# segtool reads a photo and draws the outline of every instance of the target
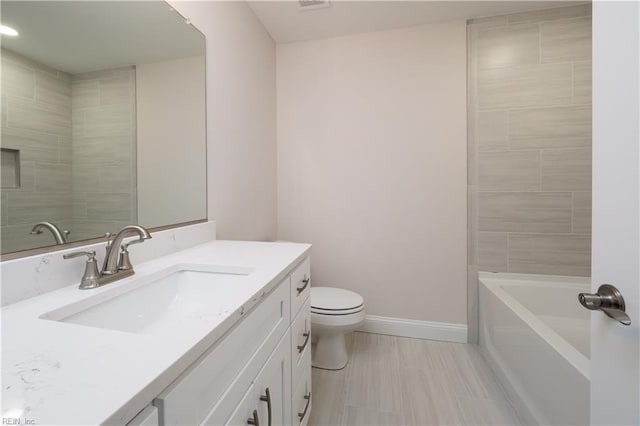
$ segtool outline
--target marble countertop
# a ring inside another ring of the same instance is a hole
[[[216,341],[254,305],[261,300],[261,296],[279,283],[309,253],[310,244],[221,241],[214,241],[136,265],[136,275],[94,290],[78,290],[77,283],[2,308],[2,418],[20,418],[24,424],[30,421],[36,425],[57,424],[71,425],[122,424],[130,420],[159,394]],[[38,318],[47,313],[101,293],[106,293],[167,268],[184,263],[206,265],[229,265],[253,269],[242,281],[224,308],[162,336],[126,332],[67,323]]]

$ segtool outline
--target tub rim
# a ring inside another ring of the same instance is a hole
[[[478,275],[478,280],[509,309],[529,326],[538,336],[544,340],[583,376],[590,381],[590,359],[588,358],[535,315],[525,307],[515,298],[506,292],[502,287],[506,284],[516,286],[535,285],[548,288],[559,282],[569,287],[578,290],[589,291],[591,287],[591,278],[554,275],[522,274],[517,273],[487,272],[481,271]]]

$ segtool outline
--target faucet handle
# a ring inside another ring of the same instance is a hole
[[[95,288],[99,286],[99,279],[100,275],[99,271],[97,267],[96,257],[96,252],[92,250],[90,251],[81,251],[70,253],[63,255],[64,259],[76,258],[84,255],[88,257],[86,263],[85,270],[80,282],[79,289],[90,289]]]
[[[123,270],[132,270],[133,268],[130,260],[128,248],[131,245],[140,243],[144,242],[144,239],[140,238],[126,243],[121,246],[121,250],[119,254],[118,266],[118,270],[122,271]]]
[[[70,253],[64,254],[63,257],[65,259],[69,259],[79,257],[85,255],[88,257],[88,261],[90,261],[95,260],[96,252],[92,250],[90,251],[81,251]]]

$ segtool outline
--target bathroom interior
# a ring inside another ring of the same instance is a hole
[[[531,1],[36,1],[1,1],[1,68],[0,293],[2,424],[63,425],[535,425],[640,424],[640,138],[639,2]]]

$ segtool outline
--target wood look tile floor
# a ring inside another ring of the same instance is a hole
[[[440,342],[356,332],[347,337],[350,362],[343,370],[335,371],[313,369],[312,375],[313,406],[309,422],[309,426],[370,425],[518,425],[522,424],[509,399],[475,345]]]

